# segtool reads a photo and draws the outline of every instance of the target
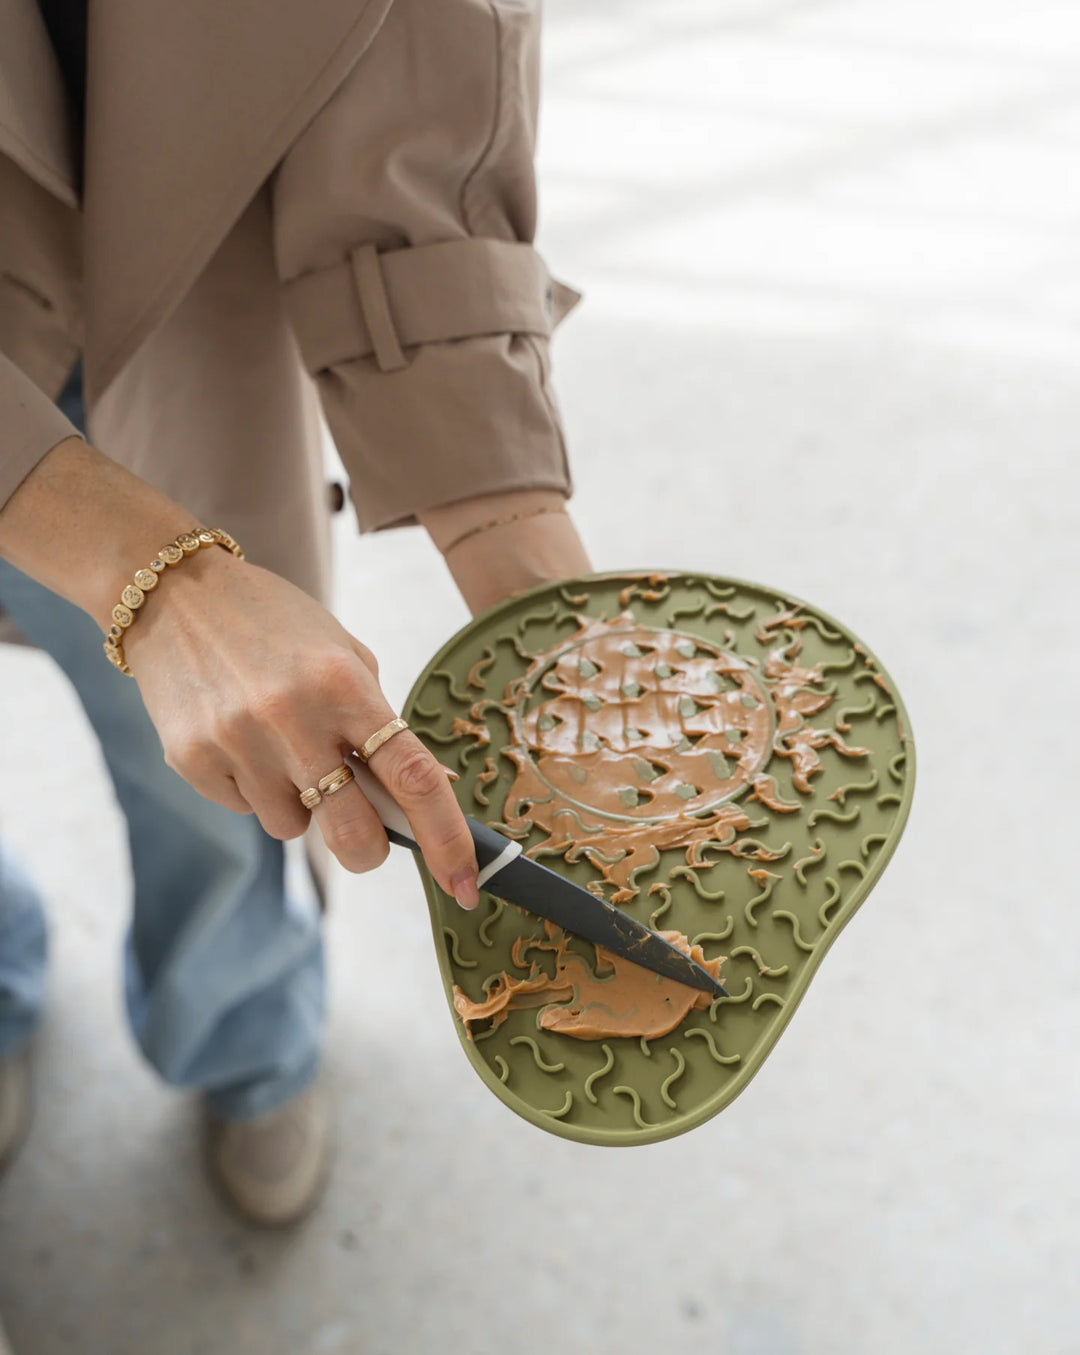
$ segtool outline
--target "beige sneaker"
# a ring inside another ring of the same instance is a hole
[[[205,1154],[209,1175],[231,1204],[251,1222],[272,1228],[297,1221],[317,1203],[325,1184],[331,1159],[330,1122],[326,1093],[318,1082],[274,1112],[244,1120],[225,1120],[206,1110]]]
[[[0,1173],[6,1170],[14,1158],[28,1131],[31,1114],[31,1093],[28,1049],[24,1048],[15,1054],[0,1060]]]

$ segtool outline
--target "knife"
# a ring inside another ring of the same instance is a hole
[[[659,935],[612,904],[525,856],[520,845],[466,814],[465,818],[474,842],[479,870],[477,886],[655,973],[719,997],[729,996],[726,989],[702,966]],[[379,816],[391,842],[419,853],[420,849],[404,812],[374,775],[356,756],[347,758],[362,791]]]

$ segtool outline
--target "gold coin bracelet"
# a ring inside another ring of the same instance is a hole
[[[199,552],[202,548],[218,545],[228,550],[236,557],[244,559],[243,550],[229,534],[221,530],[196,527],[191,532],[182,534],[159,551],[147,568],[140,569],[135,573],[133,582],[124,587],[120,601],[112,610],[113,623],[109,628],[104,643],[104,651],[110,662],[124,674],[134,676],[125,659],[122,641],[126,630],[132,625],[148,594],[156,588],[161,574]]]

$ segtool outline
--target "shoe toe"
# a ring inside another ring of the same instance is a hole
[[[4,1171],[10,1164],[26,1136],[31,1118],[31,1089],[28,1051],[23,1050],[16,1054],[0,1060],[0,1172]]]
[[[249,1220],[269,1227],[295,1222],[316,1204],[324,1184],[330,1157],[328,1109],[323,1091],[315,1086],[277,1110],[248,1120],[224,1120],[209,1114],[207,1126],[207,1161],[212,1176],[229,1201]]]

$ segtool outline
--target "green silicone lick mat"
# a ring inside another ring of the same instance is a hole
[[[914,755],[909,723],[894,685],[873,654],[840,623],[806,603],[756,584],[707,575],[669,572],[592,575],[534,589],[486,611],[452,638],[419,676],[403,713],[424,744],[461,776],[454,788],[464,811],[520,841],[526,853],[661,930],[678,930],[702,945],[706,957],[727,956],[719,975],[729,993],[653,1041],[623,1036],[588,1042],[540,1026],[541,1008],[511,1010],[503,1025],[478,1025],[471,1041],[451,1002],[454,985],[478,1002],[501,972],[523,979],[534,964],[553,975],[551,951],[529,949],[516,967],[511,948],[522,937],[544,938],[542,921],[483,892],[477,911],[467,914],[437,886],[417,854],[447,999],[465,1054],[488,1087],[515,1112],[551,1133],[597,1145],[655,1142],[699,1125],[725,1107],[752,1079],[790,1019],[825,953],[881,874],[901,835],[913,793]],[[594,948],[574,937],[569,945],[597,966]],[[619,846],[604,839],[613,826],[622,830]]]

